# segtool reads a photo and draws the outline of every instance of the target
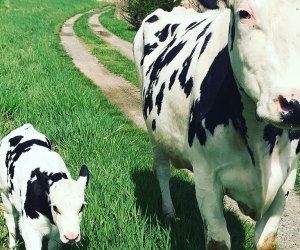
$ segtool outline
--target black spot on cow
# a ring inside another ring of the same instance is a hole
[[[156,98],[155,104],[157,107],[157,114],[159,115],[161,111],[162,103],[164,95],[164,92],[165,84],[164,82],[161,86],[160,90]]]
[[[51,149],[51,145],[46,141],[44,141],[36,139],[32,139],[21,143],[18,143],[15,148],[12,149],[7,151],[5,162],[7,168],[10,181],[10,184],[8,188],[9,193],[11,193],[14,189],[13,185],[12,180],[14,177],[15,167],[15,163],[19,158],[22,154],[29,151],[33,145],[37,145],[48,148],[49,150]]]
[[[186,34],[190,31],[198,26],[202,23],[208,19],[204,19],[199,22],[192,22],[186,29],[185,35]]]
[[[48,174],[47,172],[41,172],[39,168],[37,168],[31,172],[31,177],[27,184],[27,188],[26,199],[24,205],[26,215],[32,219],[36,219],[39,218],[39,213],[47,217],[52,224],[54,223],[51,211],[50,202],[48,198],[49,190],[49,182],[55,182],[67,177],[65,173],[57,173],[53,174],[53,173]]]
[[[269,149],[269,154],[271,155],[273,151],[277,138],[278,139],[277,137],[281,136],[283,132],[283,130],[275,127],[271,125],[267,125],[264,130],[264,133],[263,138],[268,144],[270,148]]]
[[[162,52],[157,58],[151,65],[149,69],[146,73],[146,75],[150,74],[150,81],[144,96],[144,102],[143,113],[145,118],[147,118],[148,114],[152,111],[153,107],[153,87],[157,84],[159,79],[159,75],[162,69],[168,65],[178,54],[187,42],[182,42],[182,41],[175,45],[176,40],[177,40],[175,36],[174,38],[165,48]]]
[[[209,27],[210,27],[211,23],[212,22],[208,23],[203,29],[202,32],[198,35],[196,40],[198,41],[206,32]]]
[[[192,90],[194,82],[192,77],[190,77],[188,81],[186,83],[184,87],[184,92],[186,95],[187,98],[190,94]]]
[[[182,68],[182,69],[181,73],[180,73],[178,78],[180,83],[181,88],[183,89],[186,96],[187,97],[189,96],[193,85],[193,80],[191,76],[187,82],[187,75],[190,68],[191,62],[193,58],[196,47],[194,47],[190,54],[183,63]]]
[[[174,34],[174,33],[179,25],[180,24],[175,24],[171,25],[171,36],[175,35]]]
[[[297,155],[300,151],[300,142],[299,138],[300,140],[300,131],[290,131],[289,133],[289,137],[290,141],[297,140],[299,140],[298,142],[298,144],[296,148],[296,153]]]
[[[212,35],[211,31],[205,38],[202,46],[200,52],[198,59],[199,59],[202,54],[205,50],[207,46],[207,45],[210,40],[212,36]]]
[[[167,24],[162,30],[155,33],[155,37],[156,36],[158,37],[160,42],[164,42],[167,38],[169,34],[169,29],[171,25],[172,24]]]
[[[156,43],[152,44],[146,44],[144,47],[144,57],[145,57],[150,54],[150,53],[154,51],[154,49],[158,47],[158,44]]]
[[[50,141],[48,138],[45,138],[45,140],[46,140],[48,144],[48,147],[51,151],[52,147]]]
[[[245,144],[248,150],[250,159],[255,166],[255,162],[253,153],[248,143],[247,136],[247,129],[244,117],[243,116],[243,105],[241,100],[241,96],[234,78],[230,63],[227,45],[215,58],[202,82],[200,90],[200,99],[196,99],[192,105],[190,113],[190,119],[188,135],[188,142],[191,147],[195,137],[197,137],[201,145],[205,145],[207,140],[207,131],[212,135],[214,135],[215,128],[219,125],[228,126],[230,121],[231,121],[234,127],[239,133]]]
[[[156,129],[156,122],[155,118],[152,122],[152,130],[155,131]]]
[[[152,16],[145,21],[145,22],[152,23],[153,23],[159,20],[158,16],[156,15],[154,15]]]
[[[23,136],[16,136],[14,137],[9,140],[10,146],[10,147],[14,147],[18,145],[18,143],[22,140]]]
[[[170,78],[169,87],[169,89],[170,91],[175,82],[178,71],[179,70],[175,70],[172,74]]]
[[[233,12],[232,17],[232,23],[230,32],[231,38],[231,45],[230,50],[233,50],[233,48],[235,37],[235,17]]]
[[[193,22],[187,26],[186,31],[188,31],[192,29],[198,25],[196,24],[200,24],[196,22]]]

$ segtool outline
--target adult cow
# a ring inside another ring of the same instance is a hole
[[[142,95],[144,116],[153,147],[154,165],[161,190],[163,211],[167,218],[172,218],[175,214],[169,190],[169,164],[170,160],[176,167],[191,169],[194,173],[197,200],[206,229],[206,249],[230,249],[231,243],[223,212],[223,195],[227,194],[238,202],[241,210],[257,221],[255,228],[255,245],[257,249],[275,249],[276,233],[289,191],[293,188],[296,176],[296,163],[300,149],[298,142],[300,135],[297,131],[300,127],[300,81],[299,77],[300,63],[300,1],[292,0],[226,0],[226,7],[201,13],[176,7],[171,13],[158,9],[145,19],[135,38],[134,47],[135,59],[142,83]],[[217,8],[216,3],[212,0],[201,1],[208,7]]]

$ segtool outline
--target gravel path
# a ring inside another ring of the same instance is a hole
[[[61,42],[64,47],[76,66],[89,78],[98,86],[102,89],[104,93],[109,99],[120,107],[128,118],[134,121],[141,128],[146,129],[143,118],[140,105],[140,98],[139,89],[123,79],[110,73],[99,63],[95,57],[90,54],[86,48],[75,35],[73,29],[73,23],[82,15],[80,14],[71,18],[64,23],[61,33]],[[291,192],[286,207],[284,214],[282,218],[278,232],[279,249],[290,250],[300,250],[300,197],[295,194],[295,192]],[[119,50],[124,55],[133,61],[132,52],[132,46],[131,44],[120,39],[105,29],[99,22],[100,13],[92,16],[89,20],[89,25],[93,32]],[[227,208],[234,209],[241,218],[251,223],[255,223],[248,217],[246,217],[240,213],[235,202],[226,196],[225,202]]]

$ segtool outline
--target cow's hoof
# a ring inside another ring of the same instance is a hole
[[[258,244],[256,247],[257,250],[276,250],[276,235],[278,234],[274,233],[272,233],[268,235],[265,240],[262,244]]]
[[[225,241],[216,241],[212,239],[212,240],[209,241],[207,245],[207,250],[229,250],[228,246],[226,245]]]

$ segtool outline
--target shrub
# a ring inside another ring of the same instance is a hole
[[[133,27],[136,31],[139,28],[142,22],[145,17],[156,9],[158,8],[162,8],[164,10],[169,11],[180,4],[182,0],[163,0],[165,1],[159,0],[124,0],[123,9],[124,13],[125,13],[124,17]]]

